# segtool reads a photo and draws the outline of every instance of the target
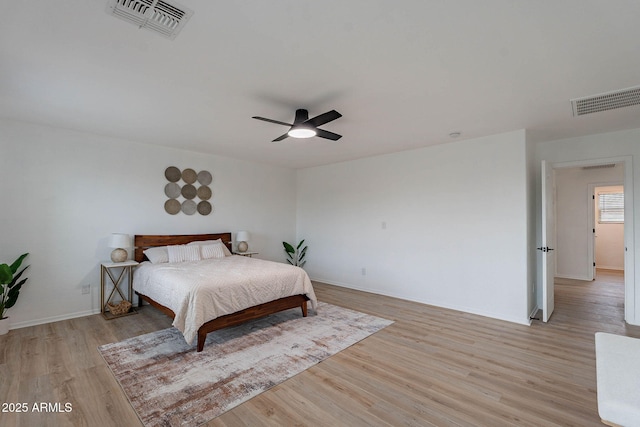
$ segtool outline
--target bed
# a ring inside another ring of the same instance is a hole
[[[133,287],[139,298],[139,306],[145,301],[174,319],[173,325],[182,332],[187,342],[192,343],[197,337],[197,352],[203,351],[207,334],[216,330],[300,306],[303,318],[307,316],[307,303],[311,302],[312,310],[316,308],[317,300],[308,276],[302,269],[284,264],[231,254],[231,233],[184,235],[136,235],[134,240],[135,252],[134,259],[141,263],[134,272]],[[200,245],[202,252],[213,247],[212,243],[218,240],[223,244],[227,255],[199,261],[169,262],[148,262],[149,249],[162,250],[166,247],[174,250],[187,248],[174,245]]]

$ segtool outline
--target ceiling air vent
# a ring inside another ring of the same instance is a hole
[[[572,109],[574,117],[592,113],[610,110],[635,105],[640,105],[640,86],[631,88],[609,92],[601,94],[580,98],[576,98],[571,100]]]
[[[145,28],[158,33],[170,39],[174,39],[194,12],[176,3],[160,0],[109,0],[107,8],[107,12],[119,18],[132,23],[140,28]]]

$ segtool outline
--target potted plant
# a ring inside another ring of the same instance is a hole
[[[295,248],[290,244],[286,242],[283,242],[284,249],[287,255],[287,262],[292,265],[296,266],[303,267],[306,262],[305,258],[306,254],[307,246],[301,247],[304,243],[304,238]]]
[[[0,264],[0,335],[6,334],[9,329],[9,318],[5,315],[5,311],[15,305],[22,285],[29,279],[25,278],[20,280],[21,276],[29,266],[27,266],[18,272],[23,260],[29,255],[26,252],[10,265],[4,264]]]

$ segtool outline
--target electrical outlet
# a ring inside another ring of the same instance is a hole
[[[83,285],[82,288],[82,294],[90,294],[91,290],[91,285]]]

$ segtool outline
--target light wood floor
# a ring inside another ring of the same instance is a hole
[[[556,308],[549,324],[536,321],[530,327],[318,283],[313,284],[320,300],[395,320],[394,324],[338,354],[211,421],[210,426],[356,425],[473,426],[600,426],[596,398],[594,332],[601,331],[640,337],[640,327],[625,326],[623,319],[623,284],[621,274],[603,271],[594,282],[557,281],[556,290]],[[0,403],[27,403],[31,412],[34,402],[72,403],[72,411],[67,413],[0,413],[0,426],[140,426],[137,417],[96,349],[98,345],[117,341],[170,326],[170,320],[152,308],[146,306],[140,314],[108,321],[98,315],[15,330],[0,339]]]

